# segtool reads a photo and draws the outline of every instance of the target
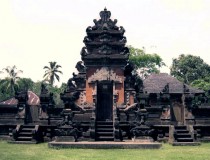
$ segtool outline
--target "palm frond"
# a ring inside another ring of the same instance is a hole
[[[45,65],[43,69],[49,69],[50,71],[50,67],[46,66]]]
[[[55,68],[62,68],[62,66],[58,65],[56,65]]]
[[[54,71],[62,74],[63,74],[63,72],[58,70],[56,70]]]
[[[55,75],[56,78],[59,82],[60,78],[56,73]]]

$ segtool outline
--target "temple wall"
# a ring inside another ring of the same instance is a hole
[[[87,77],[86,86],[86,102],[89,103],[93,103],[93,97],[92,95],[97,93],[95,83],[89,83],[88,81],[89,77],[93,76],[94,74],[95,72],[96,74],[97,69],[101,69],[97,67],[91,67],[89,68],[88,68],[86,73]],[[110,69],[113,70],[116,75],[123,81],[120,83],[115,83],[115,84],[114,87],[115,85],[114,91],[118,94],[117,99],[117,104],[122,104],[124,101],[124,73],[123,69],[119,68],[116,67],[115,69],[114,67]],[[114,95],[114,92],[113,93]]]
[[[113,68],[113,71],[123,80],[122,83],[119,83],[115,85],[115,89],[118,93],[117,103],[118,105],[124,103],[124,73],[123,69],[119,68]]]

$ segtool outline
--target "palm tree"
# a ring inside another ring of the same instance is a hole
[[[62,74],[62,71],[58,70],[58,69],[62,67],[56,63],[58,62],[49,62],[50,66],[51,67],[46,66],[45,65],[43,69],[47,69],[45,71],[45,73],[43,77],[45,78],[45,80],[49,81],[50,84],[53,85],[55,81],[55,77],[59,82],[60,78],[58,74],[58,73]]]
[[[14,94],[16,90],[16,87],[18,87],[18,83],[17,83],[20,78],[18,75],[24,71],[20,70],[17,70],[16,66],[15,65],[11,67],[9,66],[7,67],[2,69],[3,71],[3,72],[1,71],[0,73],[6,73],[7,75],[4,80],[3,78],[0,82],[0,85],[4,86],[4,88],[5,86],[7,90],[10,89],[11,94]]]

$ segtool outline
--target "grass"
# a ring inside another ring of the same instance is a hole
[[[155,150],[143,149],[144,150],[138,149],[56,149],[48,148],[48,143],[36,144],[9,144],[5,141],[0,141],[0,160],[119,160],[176,160],[210,160],[210,143],[204,143],[200,146],[182,146],[174,147],[168,144],[163,144],[163,148]]]

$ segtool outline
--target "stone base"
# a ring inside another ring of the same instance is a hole
[[[75,138],[72,136],[56,136],[55,139],[56,142],[75,142]]]
[[[195,146],[202,145],[198,142],[173,142],[172,144],[171,142],[172,146]]]
[[[143,137],[132,138],[133,143],[134,142],[145,143],[150,143],[155,141],[150,137],[143,136]]]
[[[1,140],[11,140],[11,137],[10,136],[2,135],[0,137]]]
[[[8,141],[8,143],[15,144],[37,144],[37,142],[31,141]]]
[[[204,137],[199,140],[202,142],[210,142],[210,137]]]
[[[115,142],[102,141],[98,142],[57,142],[53,141],[48,143],[48,146],[52,148],[75,148],[92,149],[157,149],[161,148],[162,144],[161,143],[153,142],[133,142],[131,141]]]

